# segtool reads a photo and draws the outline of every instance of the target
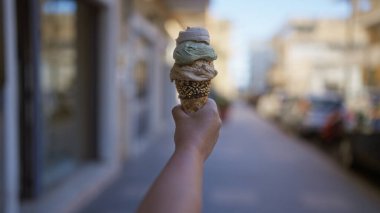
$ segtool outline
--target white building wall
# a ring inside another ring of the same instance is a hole
[[[286,53],[284,75],[287,81],[285,88],[288,93],[292,95],[303,96],[311,94],[323,94],[326,90],[326,84],[334,84],[342,93],[345,88],[348,92],[353,92],[363,88],[363,83],[360,76],[360,67],[356,66],[353,64],[347,64],[345,57],[346,57],[346,53],[342,50],[329,48],[326,43],[311,42],[305,43],[299,42],[289,43]]]
[[[134,12],[131,16],[127,27],[128,35],[128,39],[122,45],[121,57],[125,63],[119,68],[121,77],[120,86],[122,96],[124,112],[122,112],[124,119],[120,121],[121,125],[125,128],[122,132],[124,152],[124,157],[138,155],[145,150],[147,146],[154,142],[154,137],[163,130],[168,122],[168,114],[163,113],[169,109],[168,104],[174,103],[174,98],[173,94],[167,91],[174,91],[174,88],[169,81],[169,69],[165,57],[166,48],[168,43],[166,35],[156,26],[149,22],[138,12]],[[147,82],[147,98],[141,102],[136,95],[137,82],[135,80],[134,74],[136,67],[140,61],[146,62]],[[137,137],[139,114],[143,110],[147,110],[148,118],[146,133]]]
[[[99,31],[103,34],[100,35],[101,41],[100,47],[101,51],[101,59],[102,59],[100,71],[100,81],[99,100],[98,105],[101,111],[98,120],[99,133],[98,137],[100,140],[100,153],[99,153],[101,160],[111,163],[115,162],[117,164],[118,158],[116,153],[118,153],[118,141],[117,115],[119,104],[117,96],[117,65],[116,50],[118,46],[119,36],[119,12],[118,7],[120,3],[116,0],[104,0],[99,2],[104,8],[101,13],[100,22],[101,29]]]
[[[257,93],[264,92],[267,86],[267,78],[268,72],[271,68],[273,64],[275,59],[274,57],[274,53],[270,46],[266,44],[254,44],[251,49],[250,56],[250,74],[249,87],[251,92]]]
[[[3,122],[4,141],[0,144],[2,153],[0,153],[1,158],[0,162],[3,176],[0,183],[1,187],[0,196],[0,212],[9,213],[17,213],[19,210],[18,191],[19,187],[18,160],[18,110],[18,86],[17,79],[16,44],[16,35],[15,22],[16,18],[15,13],[15,2],[12,0],[5,0],[0,2],[3,16],[0,19],[3,22],[0,26],[3,26],[3,36],[4,52],[5,74],[4,94],[3,98],[4,108],[4,117],[0,122]]]
[[[356,67],[362,59],[361,50],[357,49],[348,51],[346,47],[347,44],[346,37],[347,22],[337,19],[332,19],[308,20],[299,19],[290,22],[289,27],[290,31],[282,36],[273,41],[278,43],[278,49],[281,59],[280,67],[279,68],[282,72],[285,90],[291,95],[303,96],[312,93],[323,93],[326,89],[327,84],[337,86],[342,94],[348,93],[348,90],[356,90],[363,87],[359,74],[353,74],[351,73],[361,72],[360,67]],[[360,46],[366,44],[367,40],[363,29],[358,24],[355,36],[355,43]],[[300,30],[299,26],[304,27],[311,27],[314,31],[306,31]]]

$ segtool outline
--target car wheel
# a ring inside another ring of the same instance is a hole
[[[354,156],[351,142],[347,139],[345,139],[339,144],[338,149],[338,157],[343,166],[347,168],[353,168],[355,164]]]

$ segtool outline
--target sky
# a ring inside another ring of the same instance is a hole
[[[249,77],[248,56],[249,48],[253,42],[258,43],[268,41],[274,34],[280,30],[289,19],[301,17],[304,18],[344,18],[348,16],[350,10],[347,4],[342,0],[211,0],[210,9],[211,14],[217,18],[230,20],[233,31],[231,35],[232,39],[230,43],[231,47],[235,50],[232,54],[232,57],[229,70],[233,76],[236,83],[239,87],[246,87]]]

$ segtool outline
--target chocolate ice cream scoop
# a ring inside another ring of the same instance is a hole
[[[217,72],[214,67],[213,63],[205,60],[198,60],[193,63],[193,64],[189,65],[185,65],[181,66],[177,64],[174,64],[173,68],[171,69],[170,76],[171,81],[176,80],[198,81],[202,81],[209,80],[213,78],[217,75]]]

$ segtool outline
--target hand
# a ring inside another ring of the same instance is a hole
[[[199,110],[194,113],[186,114],[182,109],[180,104],[173,108],[172,112],[176,127],[175,132],[174,139],[176,147],[176,151],[189,150],[196,150],[201,156],[205,160],[207,159],[217,141],[219,135],[219,131],[221,126],[221,120],[215,103],[212,99],[208,99],[207,103]]]

